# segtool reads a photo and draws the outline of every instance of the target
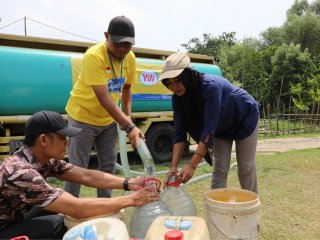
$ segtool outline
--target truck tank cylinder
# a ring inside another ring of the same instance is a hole
[[[83,54],[79,53],[45,50],[31,49],[0,46],[0,84],[1,88],[0,101],[0,116],[21,115],[30,115],[40,110],[52,110],[64,114],[65,112],[65,106],[68,100],[70,92],[81,70],[81,60]],[[141,58],[137,58],[137,77],[135,83],[131,86],[133,100],[132,107],[132,112],[168,111],[172,111],[171,96],[171,92],[162,84],[158,82],[158,78],[165,60]],[[221,71],[219,67],[213,64],[197,63],[191,63],[192,67],[200,72],[210,74],[221,76]]]
[[[44,109],[56,111],[60,113],[65,113],[64,108],[68,99],[70,90],[72,86],[71,75],[71,70],[70,53],[55,51],[26,49],[22,48],[4,47],[0,47],[0,84],[1,88],[0,101],[0,115],[27,115]]]

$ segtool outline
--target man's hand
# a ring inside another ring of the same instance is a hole
[[[148,203],[160,200],[160,194],[157,192],[152,192],[144,188],[143,189],[133,192],[131,193],[133,194],[128,195],[132,200],[134,208],[135,207],[139,207]]]
[[[129,180],[129,189],[135,191],[136,191],[140,190],[144,188],[145,176],[141,176],[137,177],[134,178],[130,179]]]
[[[141,130],[137,127],[135,127],[129,132],[128,137],[129,141],[133,148],[136,148],[139,144],[139,138],[145,139],[145,137]]]

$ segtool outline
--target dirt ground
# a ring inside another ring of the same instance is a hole
[[[320,136],[318,137],[308,137],[286,138],[273,139],[263,140],[259,140],[258,142],[257,149],[257,153],[261,153],[270,154],[280,152],[284,152],[294,150],[306,149],[311,148],[320,148]],[[196,145],[190,146],[191,151],[196,149]]]
[[[292,150],[296,150],[312,148],[319,148],[320,146],[320,137],[299,137],[297,138],[281,138],[277,139],[261,140],[258,141],[257,150],[258,153],[269,153],[284,152]]]

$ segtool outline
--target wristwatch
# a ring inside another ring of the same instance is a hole
[[[136,125],[132,123],[132,124],[129,125],[125,130],[125,131],[128,135],[135,126],[136,128]]]
[[[126,191],[130,191],[129,186],[129,178],[125,178],[124,182],[123,183],[123,189]]]

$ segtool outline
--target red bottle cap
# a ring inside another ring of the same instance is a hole
[[[175,177],[176,176],[171,175],[173,176],[169,176],[167,183],[167,186],[179,187],[181,185],[177,183]]]
[[[28,240],[30,239],[26,236],[19,236],[15,237],[10,239],[11,240]]]
[[[166,232],[165,236],[165,240],[182,240],[184,239],[183,232],[182,232],[178,230],[174,230]]]

